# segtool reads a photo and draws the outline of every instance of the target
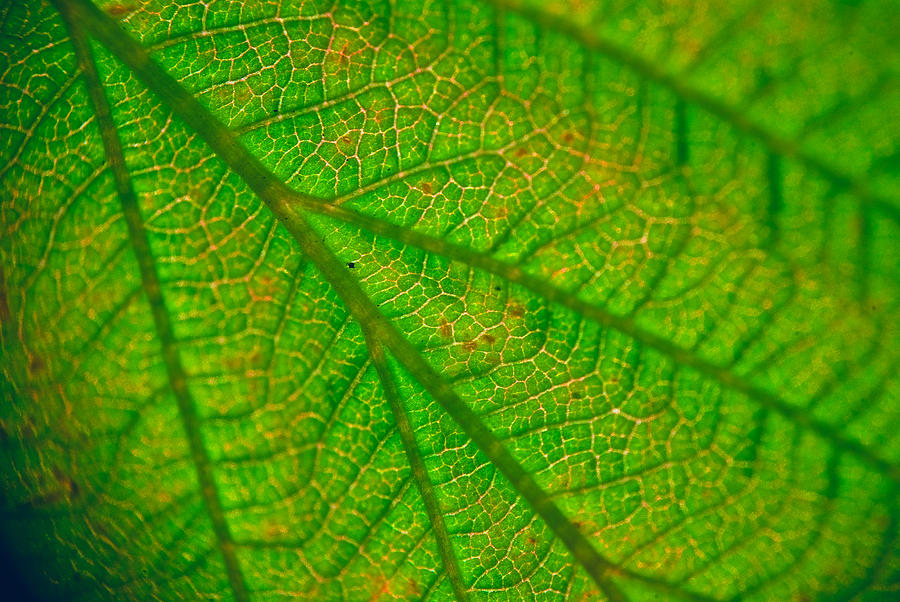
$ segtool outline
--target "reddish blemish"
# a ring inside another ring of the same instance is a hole
[[[125,15],[134,11],[136,7],[132,6],[123,4],[113,4],[106,7],[107,14],[115,18],[119,18]]]
[[[2,269],[0,269],[0,326],[11,319],[11,315],[8,304],[6,291]]]
[[[231,356],[233,357],[228,357],[223,360],[223,363],[226,368],[231,371],[236,371],[242,369],[244,366],[244,358],[240,356]]]
[[[390,593],[389,587],[388,583],[386,579],[382,577],[378,580],[381,584],[373,593],[370,599],[370,602],[373,602],[379,599],[384,595]]]
[[[65,490],[69,497],[77,497],[80,491],[78,485],[67,475],[63,471],[57,467],[53,467],[52,471],[55,478]]]
[[[266,526],[264,531],[266,538],[270,539],[283,534],[287,532],[286,526],[276,523],[271,523]]]
[[[505,205],[501,204],[493,204],[495,205],[490,205],[485,208],[484,213],[485,217],[496,219],[504,219],[508,217],[509,211]]]
[[[33,356],[30,362],[28,367],[29,373],[33,375],[42,372],[46,367],[44,362],[39,356]]]

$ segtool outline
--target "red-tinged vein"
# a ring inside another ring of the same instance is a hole
[[[218,547],[221,552],[232,594],[237,602],[247,602],[249,597],[213,474],[211,460],[203,440],[196,405],[189,390],[169,314],[162,293],[155,262],[130,176],[125,163],[121,145],[87,39],[80,27],[79,15],[65,0],[52,0],[62,17],[71,39],[100,131],[108,163],[113,174],[117,192],[140,273],[144,292],[149,303],[170,386],[177,403],[182,424],[184,428],[206,511],[210,519]]]

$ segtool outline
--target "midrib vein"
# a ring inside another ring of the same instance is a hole
[[[289,232],[335,290],[351,314],[373,339],[384,345],[433,397],[494,464],[560,539],[608,598],[614,602],[625,601],[625,595],[608,579],[612,574],[625,575],[659,588],[659,581],[620,569],[598,553],[588,540],[568,519],[550,497],[474,413],[430,366],[396,328],[382,315],[341,263],[322,243],[321,239],[301,214],[292,208],[297,195],[281,182],[254,157],[245,151],[232,132],[213,116],[178,82],[152,61],[147,53],[108,17],[87,0],[67,0],[68,9],[85,28],[143,81],[170,109],[190,126],[234,172],[238,174]]]
[[[631,318],[615,315],[515,266],[465,247],[338,206],[318,201],[297,193],[292,193],[294,200],[312,212],[360,227],[371,232],[444,257],[475,269],[479,269],[521,286],[551,302],[556,303],[600,324],[617,331],[658,352],[680,366],[691,368],[725,388],[741,393],[762,407],[773,410],[797,424],[814,432],[839,449],[851,453],[895,482],[900,484],[900,468],[857,441],[846,437],[833,426],[815,417],[804,408],[789,404],[779,396],[744,379],[725,367],[704,359],[694,353],[642,328]]]
[[[805,409],[789,404],[779,396],[749,382],[725,367],[703,359],[696,354],[642,328],[632,319],[612,314],[514,266],[464,247],[390,223],[290,189],[241,146],[234,134],[206,110],[180,84],[151,61],[148,54],[110,20],[85,0],[77,0],[77,4],[91,7],[99,16],[91,21],[99,33],[93,33],[140,76],[147,79],[149,85],[168,105],[197,131],[226,163],[259,195],[276,195],[310,211],[362,227],[370,231],[499,276],[612,329],[616,330],[657,351],[679,364],[693,369],[723,386],[741,393],[751,400],[813,431],[836,447],[854,455],[900,485],[900,466],[883,458],[861,443],[845,436],[833,426],[815,417]]]
[[[87,39],[79,26],[78,14],[66,0],[51,0],[61,15],[71,39],[79,66],[83,74],[91,104],[96,117],[108,163],[113,174],[117,193],[129,234],[129,238],[138,264],[142,285],[150,307],[169,383],[177,404],[180,418],[186,434],[204,505],[212,525],[217,545],[221,552],[231,590],[236,602],[247,602],[249,598],[214,478],[209,454],[202,438],[196,405],[187,386],[187,382],[167,308],[162,293],[154,258],[129,173],[126,166],[120,140],[113,121],[109,104],[104,93]]]
[[[460,572],[458,560],[453,550],[442,512],[429,477],[422,457],[405,407],[398,391],[384,352],[380,342],[368,332],[367,328],[363,325],[369,354],[375,367],[394,417],[414,481],[423,501],[448,578],[457,600],[463,602],[469,598]]]
[[[612,315],[599,308],[577,299],[516,267],[425,235],[335,206],[291,190],[240,145],[233,133],[212,115],[173,78],[151,60],[148,54],[111,20],[86,0],[70,0],[71,6],[87,29],[140,78],[170,109],[190,126],[235,173],[253,190],[291,234],[340,296],[355,319],[400,362],[441,405],[545,521],[597,584],[614,600],[624,597],[608,579],[610,575],[628,576],[671,594],[677,594],[692,599],[706,599],[666,583],[618,567],[600,555],[503,445],[420,354],[378,310],[337,258],[323,245],[320,237],[294,207],[298,205],[305,209],[364,227],[372,231],[496,274],[634,338],[679,363],[688,366],[811,429],[900,483],[900,470],[858,442],[845,438],[832,427],[781,400],[778,396],[753,386],[727,370],[706,361],[662,338],[642,330],[631,319]]]
[[[900,222],[900,209],[888,200],[877,195],[861,180],[841,172],[826,161],[808,152],[794,141],[780,137],[748,118],[737,109],[706,93],[692,87],[676,76],[670,74],[644,58],[603,38],[596,29],[580,27],[563,16],[544,13],[537,9],[509,0],[482,0],[495,8],[516,14],[546,29],[564,34],[574,40],[587,51],[597,53],[631,70],[647,80],[658,84],[668,89],[677,97],[717,117],[742,133],[759,141],[772,152],[795,160],[806,167],[821,174],[840,187],[850,190],[862,203],[876,208],[895,222]]]

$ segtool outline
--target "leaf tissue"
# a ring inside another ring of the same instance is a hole
[[[741,600],[896,600],[900,595],[900,369],[900,45],[900,14],[894,1],[350,0],[187,1],[7,0],[0,5],[0,543],[32,597],[56,600]]]

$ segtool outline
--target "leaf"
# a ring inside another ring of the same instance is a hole
[[[4,448],[2,538],[34,595],[55,599],[462,599],[759,600],[890,599],[898,590],[898,239],[898,20],[891,4],[875,2],[621,3],[502,2],[456,3],[104,3],[58,0],[2,6],[0,270],[0,439]]]

